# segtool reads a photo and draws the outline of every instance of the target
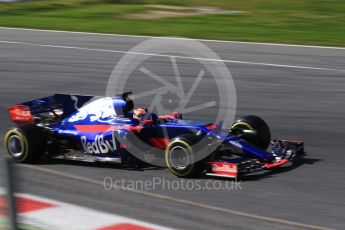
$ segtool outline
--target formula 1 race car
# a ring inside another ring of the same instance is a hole
[[[115,97],[101,97],[59,94],[16,105],[8,108],[10,118],[17,124],[5,134],[4,143],[6,152],[15,162],[26,163],[34,162],[44,157],[93,162],[113,162],[128,166],[159,165],[168,168],[170,172],[179,177],[192,177],[203,174],[226,177],[237,177],[244,174],[271,169],[294,161],[304,155],[303,142],[299,141],[275,140],[271,141],[271,134],[268,126],[261,118],[252,115],[241,118],[234,122],[230,128],[226,128],[227,135],[219,135],[218,131],[224,129],[221,124],[216,124],[182,119],[182,115],[177,112],[169,115],[157,115],[148,111],[144,108],[134,109],[134,103],[129,97],[131,91]],[[266,150],[271,143],[271,151]]]

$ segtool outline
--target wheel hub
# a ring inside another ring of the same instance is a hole
[[[172,167],[176,169],[181,170],[185,169],[190,163],[190,157],[188,151],[184,148],[180,146],[174,146],[170,151],[170,161],[172,165]]]
[[[13,155],[15,157],[20,157],[24,152],[24,144],[20,137],[16,135],[12,135],[8,140],[7,146],[8,144],[8,149],[11,155]]]

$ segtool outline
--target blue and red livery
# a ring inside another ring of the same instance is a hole
[[[219,124],[181,119],[182,115],[177,112],[170,115],[158,115],[148,112],[141,121],[133,117],[134,102],[129,98],[130,91],[117,97],[101,97],[59,94],[16,105],[8,108],[11,120],[17,124],[7,132],[4,139],[5,151],[17,162],[32,162],[44,157],[59,158],[83,161],[93,161],[112,162],[129,166],[157,165],[166,167],[175,175],[181,177],[192,177],[202,174],[234,178],[244,174],[272,169],[295,161],[304,155],[303,142],[299,141],[275,140],[271,141],[270,131],[266,123],[260,118],[256,116],[246,116],[235,121],[225,135],[219,135],[219,131],[224,128]],[[271,151],[266,150],[271,143]]]

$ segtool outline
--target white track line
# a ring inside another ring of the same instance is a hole
[[[24,198],[28,201],[32,201],[43,202],[50,205],[49,207],[43,207],[36,210],[28,210],[24,212],[20,212],[17,214],[20,221],[30,225],[44,229],[48,229],[61,230],[65,229],[82,230],[95,230],[105,228],[109,226],[124,224],[129,224],[148,229],[163,230],[171,230],[173,229],[143,221],[137,220],[132,218],[96,210],[76,205],[74,205],[59,201],[30,194],[20,193],[15,193],[16,198]],[[5,195],[4,189],[0,187],[0,196]]]
[[[132,52],[126,51],[115,50],[101,49],[81,47],[69,46],[56,45],[21,42],[13,41],[0,41],[0,43],[7,44],[28,45],[40,47],[58,48],[65,49],[72,49],[90,51],[104,52],[113,53],[128,54],[141,55],[161,57],[166,57],[170,58],[174,57],[176,58],[194,60],[209,61],[218,62],[231,63],[242,64],[255,65],[266,66],[286,68],[304,69],[317,70],[328,71],[345,72],[345,70],[341,69],[325,68],[320,67],[304,66],[293,65],[279,64],[265,63],[257,62],[253,62],[233,60],[213,59],[194,57],[189,57],[174,55],[169,55],[149,53]]]
[[[5,195],[6,194],[6,190],[4,188],[0,187],[0,196]]]
[[[253,42],[236,41],[226,40],[201,39],[182,38],[178,37],[162,37],[156,36],[134,35],[115,34],[103,33],[90,32],[72,31],[55,30],[39,29],[21,28],[7,27],[0,27],[0,29],[15,30],[44,32],[59,33],[81,34],[90,35],[114,36],[121,37],[145,38],[155,38],[164,39],[185,40],[194,40],[206,42],[223,43],[243,44],[256,45],[274,46],[291,47],[315,48],[320,49],[328,49],[345,50],[345,47],[336,47],[326,46],[304,45],[291,44],[275,43]]]
[[[298,228],[310,229],[319,230],[330,230],[331,228],[320,226],[308,224],[276,218],[244,212],[233,209],[219,207],[215,206],[178,198],[147,191],[132,189],[120,186],[116,188],[119,189],[136,194],[163,200],[189,206],[205,209],[212,211],[222,212],[222,213],[244,217],[258,220],[266,222],[270,222],[278,224],[290,226]],[[88,178],[73,174],[43,167],[32,165],[20,164],[17,166],[33,170],[51,174],[57,176],[92,184],[99,186],[104,186],[103,181],[99,181],[94,179]]]
[[[169,230],[168,228],[150,223],[129,218],[122,216],[104,212],[92,209],[66,203],[29,194],[18,194],[18,196],[32,200],[41,201],[55,206],[53,207],[47,208],[30,212],[19,214],[19,218],[24,220],[24,223],[45,229],[50,229],[61,230],[65,229],[82,230],[94,230],[117,224],[133,224],[142,227],[159,230]]]

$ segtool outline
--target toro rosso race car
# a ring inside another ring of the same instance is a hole
[[[304,155],[303,142],[299,141],[275,140],[271,141],[271,134],[268,126],[261,118],[252,115],[241,118],[234,122],[225,136],[216,131],[225,128],[220,124],[216,124],[182,119],[182,115],[177,112],[170,115],[159,115],[152,113],[143,108],[134,109],[134,103],[129,97],[131,91],[115,97],[101,97],[60,94],[16,105],[8,108],[10,118],[16,125],[5,134],[4,143],[6,152],[15,162],[26,163],[34,162],[44,157],[93,162],[111,162],[134,167],[146,165],[159,165],[168,168],[170,172],[179,177],[192,177],[202,174],[235,178],[241,175],[275,168],[288,163],[292,163]],[[267,150],[271,142],[271,148]],[[201,152],[206,153],[200,156]]]

